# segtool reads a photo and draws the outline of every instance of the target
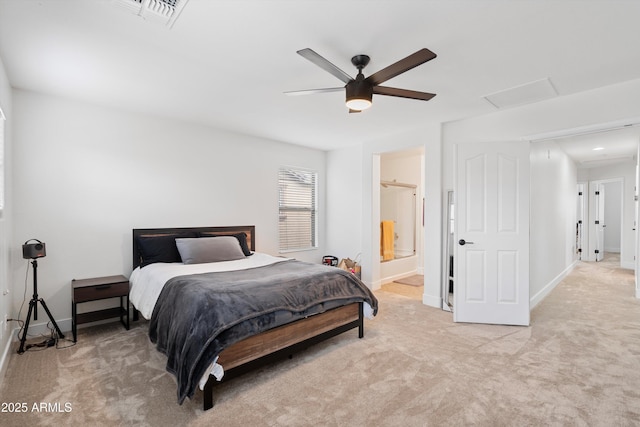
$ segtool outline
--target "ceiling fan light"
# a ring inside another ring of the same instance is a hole
[[[372,103],[370,99],[362,98],[354,98],[346,100],[346,105],[349,109],[354,110],[361,111],[367,109],[371,107]]]
[[[360,111],[370,108],[372,104],[373,89],[372,85],[364,81],[361,74],[359,74],[357,79],[352,81],[346,85],[346,106],[350,109]]]

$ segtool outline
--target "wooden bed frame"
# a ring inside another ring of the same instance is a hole
[[[223,379],[227,380],[277,359],[291,357],[293,353],[299,351],[312,345],[357,327],[359,339],[364,336],[363,303],[352,303],[269,330],[241,341],[227,348],[220,353],[218,363],[223,366],[225,373]],[[227,235],[243,232],[247,234],[247,242],[251,250],[255,251],[255,226],[227,226],[223,227],[199,227],[177,228],[143,229],[133,229],[133,269],[140,265],[140,260],[137,242],[137,236],[160,236],[186,232],[197,232]],[[207,410],[213,407],[213,387],[217,380],[211,375],[204,388],[203,409]],[[134,321],[138,319],[138,313],[134,306]]]

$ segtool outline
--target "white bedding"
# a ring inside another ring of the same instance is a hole
[[[132,273],[129,280],[131,285],[129,298],[132,303],[145,319],[150,319],[157,300],[166,282],[170,279],[177,276],[210,272],[218,272],[239,270],[260,267],[283,261],[287,259],[256,252],[251,256],[239,260],[210,263],[196,264],[168,263],[156,263],[148,265],[143,268],[138,267]]]

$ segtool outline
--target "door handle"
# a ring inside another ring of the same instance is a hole
[[[474,244],[474,242],[466,241],[464,239],[460,239],[458,243],[459,243],[460,246],[464,246],[466,244]]]

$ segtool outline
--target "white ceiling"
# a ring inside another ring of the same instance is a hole
[[[106,0],[0,0],[0,55],[14,87],[195,122],[239,132],[322,149],[331,149],[391,135],[429,123],[450,121],[497,111],[483,96],[548,78],[559,97],[640,78],[640,52],[638,26],[640,1],[500,0],[319,0],[189,0],[172,28],[146,21]],[[375,95],[372,109],[359,114],[347,114],[342,92],[289,97],[282,92],[344,85],[340,81],[295,53],[308,46],[351,75],[356,75],[349,58],[362,52],[372,58],[364,72],[366,76],[426,46],[439,57],[385,83],[389,86],[437,93],[436,97],[427,102]]]

